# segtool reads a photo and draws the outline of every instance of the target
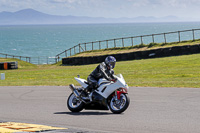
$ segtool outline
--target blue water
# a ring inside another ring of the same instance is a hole
[[[71,47],[80,43],[110,39],[117,38],[135,36],[168,32],[181,30],[196,29],[200,29],[200,22],[189,22],[185,23],[139,23],[117,24],[87,24],[65,25],[37,25],[15,26],[0,26],[0,53],[4,53],[14,55],[34,57],[53,57],[59,53]],[[183,33],[184,40],[192,40],[192,34],[188,35]],[[146,44],[152,42],[152,37],[148,37],[143,40]],[[179,37],[176,35],[168,35],[168,40],[171,38],[176,37],[175,40]],[[164,40],[155,37],[155,42],[161,42]],[[194,36],[200,38],[200,32],[196,32]],[[140,43],[140,39],[134,41],[134,45]],[[131,44],[125,41],[125,46]],[[119,42],[115,43],[120,46]],[[96,44],[95,47],[99,47]]]

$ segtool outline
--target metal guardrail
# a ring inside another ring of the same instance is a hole
[[[147,37],[151,37],[151,43],[156,43],[157,41],[155,40],[156,36],[163,36],[163,43],[167,43],[169,42],[167,39],[167,35],[172,34],[177,34],[177,39],[179,39],[172,42],[181,42],[181,33],[186,32],[192,32],[189,34],[192,34],[192,40],[199,39],[200,39],[200,35],[197,37],[195,37],[195,31],[200,31],[200,29],[193,29],[189,30],[186,30],[170,32],[154,34],[145,35],[137,36],[128,37],[118,38],[106,40],[96,41],[92,42],[80,43],[79,44],[64,51],[60,53],[55,56],[58,60],[63,57],[67,57],[86,51],[93,50],[97,50],[109,48],[124,47],[125,47],[125,40],[129,40],[129,44],[126,43],[127,46],[133,46],[138,44],[134,43],[134,40],[138,39],[140,40],[140,44],[144,44],[144,39]],[[102,46],[104,43],[104,47]],[[121,43],[121,44],[118,43],[122,42]],[[98,49],[95,49],[96,48]]]

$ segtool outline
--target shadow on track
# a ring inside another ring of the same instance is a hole
[[[61,114],[74,115],[113,115],[113,113],[109,112],[56,112],[53,114]]]

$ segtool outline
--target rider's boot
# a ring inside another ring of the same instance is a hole
[[[88,96],[90,100],[90,102],[92,102],[92,98],[93,92],[98,88],[96,87],[92,89],[91,89],[89,94],[88,95]]]
[[[90,102],[92,102],[92,99],[93,91],[89,94],[88,98],[89,97]]]
[[[91,93],[89,91],[90,89],[91,88],[87,87],[81,92],[80,96],[85,100],[89,100],[89,96],[87,96]]]

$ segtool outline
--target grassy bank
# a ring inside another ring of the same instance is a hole
[[[200,88],[200,54],[195,54],[193,55],[189,55],[169,57],[164,58],[150,59],[129,61],[117,62],[115,70],[115,73],[122,73],[127,83],[131,86],[139,86],[162,87],[195,87]],[[19,86],[42,85],[52,85],[50,86],[57,85],[68,85],[71,83],[78,85],[74,78],[79,74],[81,77],[86,79],[89,73],[93,71],[98,64],[78,66],[71,66],[49,65],[44,65],[38,66],[23,62],[24,61],[19,61],[19,69],[15,70],[1,70],[0,73],[5,73],[6,77],[6,80],[0,80],[0,86]],[[0,59],[0,62],[8,60]],[[13,61],[13,59],[9,59],[9,61]]]
[[[120,47],[106,49],[96,50],[91,51],[87,51],[77,54],[73,56],[70,57],[77,57],[82,56],[80,57],[88,56],[105,55],[113,54],[126,53],[138,51],[152,50],[153,49],[163,48],[175,46],[179,46],[190,45],[200,44],[200,39],[198,39],[193,41],[193,40],[177,42],[167,43],[155,43],[145,44],[141,44],[133,46],[125,47],[124,48],[122,47],[118,48]]]

